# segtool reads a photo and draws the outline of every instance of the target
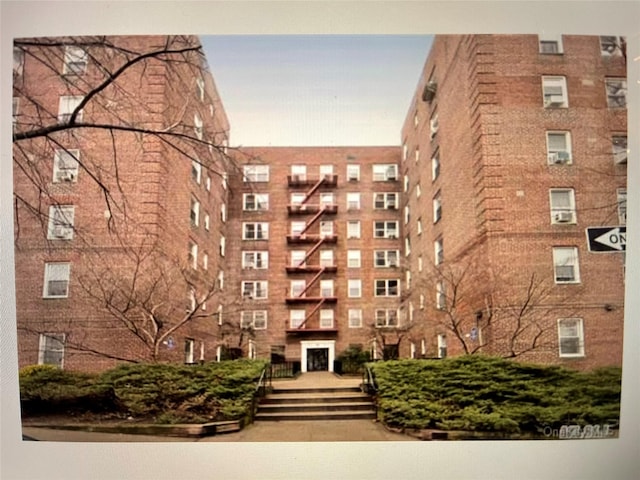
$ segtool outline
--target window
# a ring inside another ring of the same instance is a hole
[[[185,362],[186,364],[190,364],[194,363],[194,355],[195,341],[192,339],[185,339]]]
[[[211,179],[208,175],[206,178],[205,187],[207,192],[210,192],[211,188]]]
[[[248,345],[247,358],[252,359],[256,359],[257,357],[257,353],[256,342],[251,339],[248,341]]]
[[[373,176],[373,181],[396,181],[398,177],[398,169],[397,165],[393,164],[377,164],[372,166]]]
[[[611,108],[622,108],[626,107],[627,83],[624,79],[609,78],[605,79],[605,83],[607,98],[607,105]]]
[[[572,164],[571,141],[569,132],[547,132],[547,154],[548,164]]]
[[[218,284],[219,290],[223,290],[224,288],[224,271],[220,270],[218,276]]]
[[[227,190],[228,184],[228,174],[227,172],[223,172],[221,176],[221,185],[224,190]]]
[[[430,120],[430,137],[431,139],[435,138],[436,135],[439,129],[439,122],[438,113],[434,112]]]
[[[447,343],[446,336],[440,333],[437,337],[437,344],[438,358],[446,358],[447,356]]]
[[[411,241],[409,236],[408,235],[404,237],[405,249],[405,256],[409,256],[411,252]]]
[[[348,279],[348,297],[351,298],[360,298],[361,296],[361,280],[359,279]]]
[[[243,178],[244,182],[269,182],[269,165],[243,165]]]
[[[377,328],[386,327],[398,327],[398,314],[397,310],[393,309],[375,309],[375,324]]]
[[[248,299],[267,299],[268,281],[242,281],[242,294],[243,298]]]
[[[320,328],[333,328],[334,318],[334,311],[330,309],[321,309],[320,312]]]
[[[417,232],[418,235],[422,235],[423,231],[422,223],[421,218],[418,218],[416,226]]]
[[[291,266],[296,267],[302,267],[306,266],[306,251],[302,250],[294,250],[290,252],[290,258]]]
[[[543,103],[545,108],[564,108],[568,107],[566,80],[564,76],[542,76],[543,96],[544,98]]]
[[[15,127],[17,123],[19,114],[19,100],[21,100],[17,97],[13,97],[12,108],[12,118],[13,126]]]
[[[347,180],[350,181],[359,181],[360,177],[360,169],[359,165],[355,164],[348,164],[347,167]]]
[[[305,296],[306,280],[290,280],[290,297],[301,297]]]
[[[409,205],[406,205],[404,208],[404,223],[405,225],[409,223],[410,219],[410,209]]]
[[[350,268],[360,268],[361,266],[361,259],[360,250],[348,250],[347,253],[347,267]]]
[[[333,280],[321,280],[320,283],[320,293],[321,297],[326,298],[330,298],[334,296],[334,284]]]
[[[578,255],[578,251],[576,247],[555,247],[553,250],[553,258],[554,266],[555,282],[559,284],[568,283],[579,283],[580,279],[579,274]]]
[[[220,245],[219,247],[220,255],[224,257],[225,256],[226,246],[226,238],[223,236],[221,236],[220,239]]]
[[[200,162],[193,160],[192,161],[192,166],[191,173],[192,179],[198,184],[202,183],[201,182],[202,170],[202,166]]]
[[[563,53],[562,42],[562,35],[539,35],[539,52],[543,54],[559,54]]]
[[[616,36],[600,36],[600,43],[601,53],[603,56],[622,55],[622,49],[624,42],[624,38]]]
[[[616,165],[625,164],[627,163],[628,151],[627,136],[625,135],[612,136],[612,145],[614,162]]]
[[[424,309],[425,307],[425,298],[424,294],[420,294],[419,299],[419,307],[420,309]]]
[[[320,223],[320,229],[319,227],[321,238],[330,237],[333,235],[333,222],[331,221],[323,221],[321,222]]]
[[[324,268],[327,267],[333,267],[334,263],[333,250],[321,250],[319,255],[320,267]],[[306,251],[305,253],[304,251],[305,255],[306,257]],[[304,260],[304,257],[301,259]]]
[[[418,112],[419,111],[415,110],[414,115],[414,127],[417,127],[419,124],[419,117]]]
[[[446,300],[445,285],[441,280],[436,283],[436,308],[443,311],[446,307]]]
[[[347,210],[350,211],[355,210],[359,210],[360,208],[360,193],[347,193]]]
[[[65,49],[64,63],[63,70],[63,74],[68,75],[80,75],[85,73],[88,63],[88,55],[86,51],[81,48],[74,46],[67,46]]]
[[[320,178],[332,177],[334,172],[333,165],[320,165],[319,168],[319,174]]]
[[[225,223],[226,221],[226,206],[223,202],[223,204],[221,204],[220,211],[221,222]]]
[[[559,353],[559,357],[580,357],[584,356],[584,346],[583,323],[582,319],[576,318],[558,319],[558,331]]]
[[[408,192],[409,188],[409,179],[408,175],[404,175],[403,180],[403,190],[405,193]]]
[[[415,162],[418,163],[420,158],[420,151],[419,147],[416,147],[415,152]]]
[[[199,214],[200,204],[198,200],[192,197],[191,199],[190,208],[190,218],[191,226],[197,227],[199,224]]]
[[[210,218],[209,214],[205,213],[204,220],[204,227],[206,231],[209,231],[210,229]]]
[[[400,285],[400,281],[396,279],[383,280],[379,279],[375,281],[375,289],[374,289],[376,297],[386,296],[390,296],[395,297],[399,296]]]
[[[627,205],[627,192],[626,188],[622,189],[617,189],[617,196],[618,216],[618,220],[620,225],[626,225]]]
[[[348,309],[348,324],[349,328],[362,328],[362,309]]]
[[[306,165],[292,165],[291,168],[291,176],[293,181],[306,181],[307,176],[307,172]]]
[[[203,255],[203,262],[202,260],[203,268],[204,270],[208,270],[208,254],[206,253],[204,254]]]
[[[416,194],[416,198],[420,198],[421,194],[421,187],[419,183],[417,183],[416,186],[415,190]]]
[[[68,123],[70,120],[73,113],[83,100],[83,96],[61,96],[59,100],[58,121],[60,123]],[[82,109],[77,113],[76,120],[78,122],[82,121]]]
[[[193,269],[197,269],[198,246],[198,245],[192,241],[189,241],[189,245],[188,243],[189,249],[188,260],[190,265]]]
[[[22,75],[24,67],[24,52],[22,49],[14,47],[13,50],[13,74],[18,76]]]
[[[59,368],[63,368],[64,354],[65,334],[57,333],[46,333],[44,334],[40,334],[39,338],[38,361],[38,365],[53,365]]]
[[[396,210],[398,207],[398,193],[374,193],[374,209],[392,209]]]
[[[64,298],[68,297],[70,270],[70,263],[45,263],[45,271],[43,295],[44,298]]]
[[[293,205],[301,205],[304,199],[306,198],[306,193],[296,192],[291,194],[290,199],[290,204]]]
[[[268,228],[269,224],[266,222],[262,222],[258,223],[243,223],[243,240],[267,240],[269,236],[268,234],[269,232]]]
[[[411,287],[411,281],[412,279],[410,270],[406,270],[405,273],[405,282],[407,290],[409,290]]]
[[[304,324],[306,316],[305,310],[290,310],[290,328],[300,328]]]
[[[408,156],[408,150],[409,150],[405,139],[405,142],[403,142],[402,149],[402,160],[405,161],[407,160]]]
[[[200,101],[204,101],[205,91],[205,84],[204,80],[200,77],[196,79],[196,85],[198,93],[198,97]]]
[[[550,189],[551,224],[561,224],[566,223],[571,224],[576,223],[576,216],[574,192],[574,189]]]
[[[295,237],[300,236],[305,229],[307,224],[303,221],[292,221],[290,225],[291,227],[291,235]]]
[[[431,160],[432,174],[432,180],[436,180],[438,178],[440,171],[440,154],[437,150]]]
[[[398,234],[398,221],[375,221],[374,224],[374,238],[386,238],[393,239],[397,238]]]
[[[320,207],[323,208],[329,207],[334,205],[334,195],[333,193],[329,193],[323,192],[324,193],[320,193]]]
[[[360,221],[348,221],[347,224],[347,238],[350,239],[356,239],[360,238]]]
[[[218,325],[222,325],[223,323],[223,305],[218,305],[217,313],[216,314],[218,322]]]
[[[423,258],[421,254],[418,258],[418,272],[422,272],[423,270]]]
[[[74,226],[74,206],[57,206],[49,206],[48,239],[65,240],[69,240],[73,238]]]
[[[443,262],[444,258],[443,245],[443,239],[441,238],[437,239],[434,243],[434,261],[435,265],[439,265]]]
[[[268,258],[268,251],[242,251],[242,269],[267,269],[269,265]]]
[[[243,209],[246,211],[264,211],[268,210],[269,206],[269,194],[259,194],[247,193],[243,195]]]
[[[201,118],[200,118],[198,114],[194,114],[194,132],[197,138],[201,140],[203,139],[203,122]]]
[[[399,260],[399,250],[374,250],[374,267],[378,268],[391,267],[397,267]]]
[[[441,218],[442,211],[441,200],[441,196],[439,192],[435,195],[437,196],[433,198],[433,223],[437,223]]]
[[[267,311],[261,310],[259,311],[242,311],[241,316],[240,325],[242,329],[246,329],[263,330],[267,328]]]

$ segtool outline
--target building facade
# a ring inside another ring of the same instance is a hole
[[[624,296],[624,251],[598,252],[589,247],[585,230],[591,227],[624,227],[626,215],[626,62],[624,44],[619,37],[508,35],[437,36],[428,57],[401,132],[400,147],[254,147],[228,151],[229,125],[212,79],[194,37],[124,37],[17,41],[14,56],[14,165],[16,201],[16,279],[20,364],[49,363],[73,369],[100,370],[121,361],[209,361],[242,356],[300,363],[301,371],[332,370],[339,355],[355,345],[376,358],[435,358],[476,352],[579,368],[621,364]],[[171,50],[137,63],[103,87],[108,75],[143,53]],[[174,54],[180,62],[165,61]]]

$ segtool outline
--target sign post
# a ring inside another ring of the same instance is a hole
[[[594,252],[622,252],[626,251],[626,226],[619,226],[617,227],[590,227],[586,229],[587,239],[589,251]]]

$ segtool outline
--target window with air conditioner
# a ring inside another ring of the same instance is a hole
[[[58,123],[67,123],[71,120],[71,116],[81,103],[84,97],[80,96],[61,96],[59,100],[58,119]],[[81,110],[77,112],[75,120],[77,122],[82,122],[83,111]]]
[[[398,311],[395,309],[375,309],[375,324],[377,328],[390,327],[398,327]]]
[[[398,206],[398,193],[374,193],[374,209],[386,209],[397,210]]]
[[[348,297],[351,298],[360,298],[362,293],[361,284],[361,280],[359,279],[348,279],[347,284],[348,282]]]
[[[374,238],[397,239],[399,230],[397,221],[374,221]]]
[[[263,330],[267,328],[267,311],[263,310],[258,310],[254,311],[241,311],[240,325],[241,329],[246,329]]]
[[[43,295],[44,298],[68,298],[70,271],[70,263],[45,263],[45,269]]]
[[[434,181],[439,177],[440,171],[440,155],[439,151],[436,151],[431,160],[432,174],[432,181]]]
[[[547,132],[546,136],[547,138],[547,161],[549,165],[555,165],[572,164],[571,138],[569,132]]]
[[[350,239],[359,239],[360,237],[360,221],[348,221],[347,224],[347,238]]]
[[[66,46],[65,50],[63,70],[63,74],[68,75],[81,75],[85,73],[88,65],[88,53],[82,48],[75,46]]]
[[[333,222],[331,221],[324,221],[320,222],[320,234],[322,238],[329,237],[333,236],[334,231],[333,228]]]
[[[622,54],[625,42],[624,37],[616,36],[600,36],[600,48],[602,56],[621,56]]]
[[[398,178],[398,169],[397,165],[393,164],[376,164],[372,166],[373,181],[396,181]]]
[[[628,152],[627,137],[626,135],[617,135],[612,137],[612,146],[614,162],[617,165],[626,165],[627,163]]]
[[[374,250],[374,267],[379,268],[393,268],[398,267],[399,263],[399,250]]]
[[[307,169],[306,165],[292,165],[290,169],[292,181],[297,182],[306,181],[307,177]]]
[[[559,355],[561,357],[584,357],[584,343],[583,320],[579,318],[565,318],[558,320],[558,333]]]
[[[605,78],[605,84],[607,99],[607,105],[611,108],[625,108],[627,104],[626,97],[627,99],[627,83],[625,79],[615,78]]]
[[[327,208],[333,206],[335,203],[334,198],[334,194],[332,193],[327,192],[323,192],[321,193],[320,194],[320,207],[323,208]]]
[[[63,368],[64,361],[65,343],[66,337],[64,333],[44,333],[39,335],[38,362],[39,365],[52,365],[59,368]]]
[[[557,284],[579,283],[580,281],[578,258],[578,249],[575,247],[554,247],[553,250],[554,277]]]
[[[269,165],[243,165],[243,182],[269,182]]]
[[[564,108],[568,107],[567,91],[566,78],[563,76],[542,76],[543,100],[544,108]]]
[[[572,224],[576,223],[575,193],[573,189],[550,189],[550,199],[551,223],[556,224]]]
[[[436,223],[441,219],[442,213],[441,197],[439,191],[434,198],[433,198],[432,204],[433,202],[433,223]]]
[[[268,222],[247,223],[243,223],[243,240],[267,240],[269,236]]]
[[[355,211],[360,209],[360,193],[354,192],[349,192],[351,193],[347,193],[347,210],[350,211]]]
[[[347,167],[347,180],[350,181],[359,181],[360,177],[360,166],[356,164],[348,164]]]
[[[334,170],[333,165],[320,165],[319,168],[319,177],[323,179],[330,180],[333,178]]]
[[[73,238],[74,228],[74,216],[75,206],[54,205],[49,207],[48,238],[52,240],[69,240]]]
[[[542,54],[563,54],[562,35],[539,35],[538,41],[539,45],[539,52]]]
[[[269,208],[269,194],[262,194],[244,193],[243,196],[243,207],[244,211],[267,211]]]
[[[347,253],[347,267],[350,268],[360,268],[361,266],[361,254],[360,250],[348,250]]]
[[[376,297],[395,297],[399,296],[400,292],[400,281],[397,279],[379,279],[374,281],[374,293]]]
[[[242,291],[242,298],[251,300],[266,299],[267,297],[268,285],[268,281],[241,281]]]
[[[301,235],[303,231],[306,227],[306,223],[303,221],[292,221],[290,224],[290,231],[292,236],[296,237]]]
[[[627,188],[617,189],[617,205],[618,217],[619,225],[626,225],[627,209]]]
[[[268,251],[242,251],[242,268],[250,270],[255,269],[267,269],[269,265],[268,258]]]
[[[349,328],[362,328],[362,309],[348,309],[348,324]]]

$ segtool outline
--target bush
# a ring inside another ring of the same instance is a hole
[[[342,373],[353,374],[357,374],[362,373],[364,365],[371,360],[369,352],[363,350],[361,345],[351,345],[338,356],[335,360],[341,364]]]
[[[384,422],[395,427],[457,429],[511,433],[524,432],[543,432],[545,427],[558,428],[564,424],[602,424],[617,425],[619,416],[621,368],[608,368],[585,373],[554,366],[540,366],[475,355],[442,360],[403,360],[371,363],[378,385],[379,416]]]

